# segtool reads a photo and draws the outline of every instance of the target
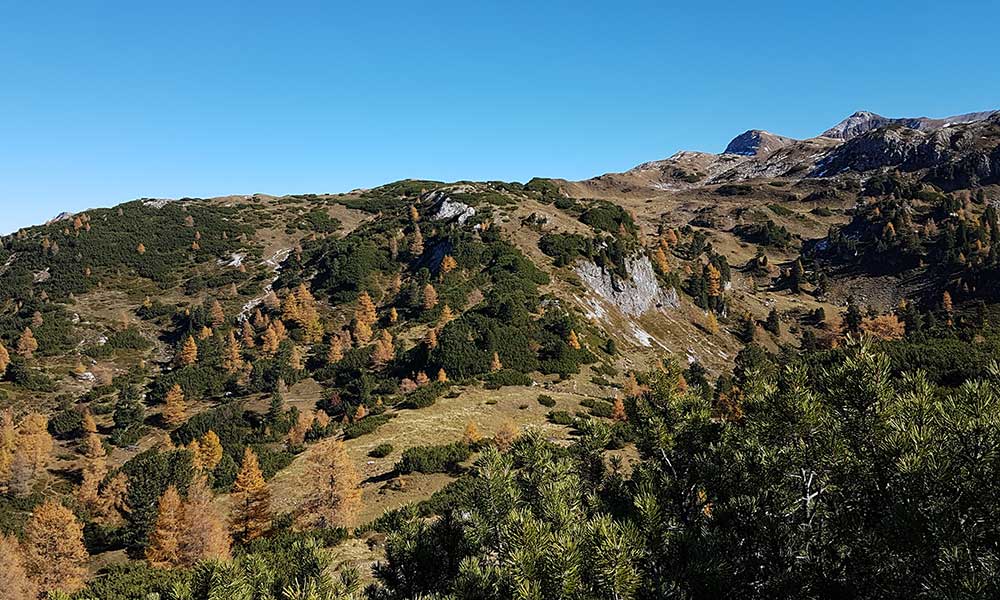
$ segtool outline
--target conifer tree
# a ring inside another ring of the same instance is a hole
[[[509,450],[519,435],[519,431],[516,425],[512,421],[508,420],[503,422],[495,434],[493,439],[494,443],[501,452],[505,452]]]
[[[220,438],[213,430],[208,430],[197,442],[197,450],[195,458],[195,464],[205,471],[212,471],[221,461],[223,457],[223,449]]]
[[[946,313],[950,315],[953,311],[953,304],[952,299],[950,294],[947,290],[942,293],[942,308]]]
[[[34,482],[40,478],[48,464],[54,444],[53,440],[48,431],[48,421],[42,414],[33,413],[26,416],[19,424],[17,430],[17,444],[11,466],[11,488],[17,494],[23,496],[30,493]]]
[[[420,216],[415,206],[411,204],[409,208],[410,219],[412,223],[418,223],[420,220]]]
[[[195,364],[198,358],[198,346],[193,336],[188,335],[185,339],[178,355],[178,361],[181,366],[189,366]]]
[[[26,358],[31,358],[39,346],[30,327],[26,327],[19,338],[17,344],[17,354]]]
[[[0,533],[0,579],[3,583],[0,589],[0,600],[37,600],[39,593],[38,587],[29,576],[23,550],[17,537]]]
[[[567,343],[570,347],[577,350],[581,350],[581,345],[575,330],[570,330],[568,338]]]
[[[438,336],[436,328],[430,328],[427,333],[425,338],[425,342],[427,346],[430,350],[437,348],[438,344]]]
[[[0,377],[3,377],[10,363],[10,356],[8,351],[1,341],[0,344]]]
[[[721,274],[718,268],[716,268],[714,264],[709,263],[706,268],[707,272],[707,278],[708,282],[707,293],[709,297],[717,297],[721,295],[722,291],[721,278]]]
[[[211,303],[209,314],[212,325],[215,328],[219,328],[225,323],[226,319],[225,313],[219,301],[216,299]]]
[[[373,363],[376,368],[381,368],[388,364],[395,357],[395,349],[392,336],[387,330],[382,330],[379,338],[375,343],[371,358]]]
[[[83,527],[70,510],[55,500],[50,499],[34,509],[31,517],[25,527],[25,564],[41,590],[50,591],[74,592],[83,586],[85,573],[84,562],[88,556],[83,540]]]
[[[164,399],[164,407],[162,413],[163,422],[172,427],[180,425],[184,422],[186,407],[185,396],[183,390],[179,384],[174,384],[167,393]]]
[[[12,475],[12,465],[17,442],[17,432],[15,426],[13,409],[7,408],[0,412],[0,493],[6,492],[8,484]]]
[[[466,425],[465,429],[463,433],[462,441],[465,445],[472,446],[476,445],[482,439],[482,435],[480,432],[478,427],[475,422],[469,421]]]
[[[705,327],[712,335],[716,335],[720,332],[720,328],[717,317],[715,315],[714,311],[709,310],[706,314]]]
[[[146,248],[143,243],[139,243],[136,249],[137,253],[141,255],[145,254],[146,250]]]
[[[181,564],[191,566],[202,560],[228,560],[231,554],[231,543],[224,519],[213,500],[213,495],[204,473],[195,476],[188,490],[187,499],[182,512],[180,551]]]
[[[445,255],[441,262],[441,270],[442,274],[447,274],[453,271],[457,266],[457,261],[450,255]]]
[[[181,565],[181,542],[183,533],[182,528],[184,516],[184,508],[179,494],[175,486],[171,483],[166,489],[159,499],[157,515],[153,529],[149,536],[149,542],[145,551],[145,558],[153,567],[173,567]]]
[[[261,537],[270,529],[272,520],[271,507],[271,493],[260,469],[257,456],[248,446],[244,453],[242,464],[232,488],[231,495],[234,504],[230,518],[230,529],[235,539],[245,542]]]
[[[339,336],[333,336],[331,339],[329,348],[326,359],[328,364],[335,364],[343,358],[343,349],[341,340]]]
[[[342,440],[329,439],[318,444],[313,453],[309,473],[310,498],[305,507],[306,520],[325,526],[347,526],[353,524],[361,504],[360,476],[348,454]]]
[[[369,326],[373,324],[377,321],[376,307],[367,291],[363,291],[359,294],[355,311],[355,320],[359,322],[363,322]]]
[[[444,369],[440,368],[437,375],[437,381],[443,383],[448,381],[448,378],[446,373]]]
[[[416,376],[415,381],[419,388],[429,383],[429,378],[425,371],[420,371]]]
[[[627,415],[622,398],[616,397],[613,404],[611,416],[612,420],[619,422],[627,421]]]
[[[424,251],[424,240],[419,225],[415,225],[413,237],[410,244],[409,249],[411,255],[418,257],[422,255]]]
[[[498,352],[494,351],[491,358],[490,371],[495,372],[499,371],[503,369],[503,364],[500,359]]]
[[[272,356],[277,353],[281,340],[275,328],[275,324],[273,323],[268,326],[263,335],[261,343],[261,352],[266,356]]]
[[[241,342],[245,348],[255,348],[255,339],[256,333],[250,323],[249,319],[244,319],[241,325]]]
[[[396,308],[392,307],[389,312],[389,320],[390,324],[396,324],[398,321],[398,312]]]
[[[664,249],[660,246],[655,250],[653,257],[655,265],[662,275],[667,275],[670,271],[670,265]]]
[[[448,304],[445,304],[441,312],[438,322],[438,327],[443,327],[455,318],[452,310]]]
[[[354,325],[353,335],[355,342],[359,345],[363,345],[370,341],[373,334],[371,327],[366,321],[355,320]]]
[[[223,356],[222,366],[227,373],[234,374],[240,372],[244,367],[244,362],[241,355],[239,343],[237,342],[234,331],[230,331],[227,336]]]
[[[436,290],[432,284],[427,283],[423,290],[423,296],[422,305],[425,310],[430,310],[436,307],[438,303],[438,295]]]

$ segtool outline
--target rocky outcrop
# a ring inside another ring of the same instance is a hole
[[[627,260],[628,279],[624,279],[590,261],[579,263],[575,269],[577,274],[589,289],[598,296],[616,307],[624,314],[635,317],[639,316],[651,310],[663,310],[677,307],[679,303],[676,289],[664,290],[660,285],[650,260],[645,255],[637,258]]]
[[[909,118],[890,118],[866,111],[860,111],[856,112],[822,134],[822,136],[848,141],[877,129],[894,125],[920,131],[935,131],[952,125],[982,121],[986,120],[1000,113],[995,110],[969,113],[942,118],[929,118],[925,117]]]
[[[434,191],[426,196],[425,200],[434,204],[434,206],[431,218],[434,220],[449,221],[455,221],[459,224],[463,224],[470,218],[476,214],[475,208],[461,202],[456,201],[450,198],[445,191]]]
[[[765,155],[795,142],[797,140],[773,134],[762,130],[749,130],[733,139],[725,149],[724,154],[733,154],[745,156],[756,156]]]

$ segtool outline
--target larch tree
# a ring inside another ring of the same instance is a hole
[[[54,444],[53,440],[47,429],[48,421],[44,415],[33,413],[26,416],[20,423],[17,429],[17,445],[11,467],[11,488],[17,494],[23,496],[30,493],[34,482],[38,480],[48,465]]]
[[[498,352],[494,351],[491,360],[490,367],[490,371],[493,372],[499,371],[503,369],[503,364],[498,354]]]
[[[0,493],[5,492],[10,479],[13,460],[17,442],[17,432],[15,426],[13,409],[8,408],[0,411]]]
[[[577,350],[581,349],[581,345],[578,337],[575,330],[570,330],[568,338],[567,343],[570,347]]]
[[[244,319],[241,325],[241,342],[245,348],[255,348],[255,339],[256,333],[249,319]]]
[[[436,290],[432,284],[427,283],[423,290],[422,301],[422,305],[425,310],[430,310],[436,307],[438,303],[438,295]]]
[[[359,322],[363,322],[370,326],[377,321],[377,315],[375,305],[367,291],[363,291],[358,295],[357,304],[355,311],[355,320]]]
[[[184,422],[186,407],[185,396],[183,390],[179,384],[174,384],[165,396],[162,414],[163,421],[169,426],[178,426]]]
[[[457,261],[450,255],[445,255],[442,260],[440,269],[442,274],[447,274],[453,271],[457,266]]]
[[[501,452],[507,452],[519,435],[519,429],[512,421],[508,420],[503,422],[494,435],[493,442]]]
[[[613,404],[611,416],[612,420],[619,422],[627,421],[627,415],[622,398],[616,397]]]
[[[443,383],[447,382],[448,381],[448,377],[446,372],[444,368],[440,368],[437,374],[437,381]]]
[[[198,346],[193,336],[189,335],[185,338],[178,356],[178,361],[181,366],[189,366],[195,364],[198,358]]]
[[[443,327],[449,323],[450,321],[454,320],[454,314],[452,310],[448,304],[445,304],[442,309],[438,322],[438,327]]]
[[[4,375],[10,363],[10,356],[8,351],[1,341],[0,344],[0,378]]]
[[[409,208],[410,219],[412,223],[418,223],[420,220],[420,216],[418,211],[415,206],[411,204]]]
[[[422,255],[424,251],[424,240],[419,225],[415,225],[413,236],[410,243],[409,250],[411,255],[418,257]]]
[[[328,364],[335,364],[341,360],[344,356],[342,343],[339,336],[333,336],[330,341],[330,343],[326,358]]]
[[[438,336],[436,328],[432,328],[428,330],[425,338],[425,342],[428,348],[432,350],[438,347]]]
[[[226,316],[222,306],[216,298],[210,305],[209,314],[212,325],[215,328],[221,327],[226,321]]]
[[[655,265],[662,275],[667,275],[670,271],[670,263],[662,246],[658,246],[653,255],[653,260]]]
[[[277,353],[281,341],[273,323],[268,326],[263,335],[261,343],[261,353],[266,356],[272,356]]]
[[[199,474],[193,480],[188,490],[187,500],[184,506],[181,525],[180,552],[181,563],[186,566],[192,566],[200,560],[228,560],[231,555],[231,540],[223,517],[213,500],[213,496],[205,475]]]
[[[419,388],[429,383],[429,378],[425,371],[421,371],[416,374],[415,382]]]
[[[140,255],[144,255],[146,251],[146,247],[143,243],[139,243],[136,248],[137,253]]]
[[[466,424],[463,435],[462,441],[465,445],[472,446],[481,441],[482,437],[478,427],[474,421],[470,421]]]
[[[310,466],[309,476],[311,496],[305,507],[306,519],[322,526],[334,526],[343,527],[353,524],[361,504],[361,477],[350,458],[342,441],[335,439],[330,439],[321,443],[315,449]]]
[[[222,365],[224,370],[231,375],[239,372],[244,368],[244,362],[241,355],[241,349],[233,331],[230,331],[227,336],[225,348],[224,348]]]
[[[0,590],[0,600],[36,600],[39,595],[39,589],[29,575],[23,550],[17,537],[0,533],[0,581],[4,582]]]
[[[389,312],[389,320],[390,324],[396,324],[398,321],[398,312],[396,308],[392,307]]]
[[[182,565],[180,549],[183,532],[182,527],[184,516],[184,508],[180,495],[175,486],[171,484],[166,489],[159,499],[157,515],[153,529],[149,536],[149,542],[145,551],[145,558],[153,567],[174,567]]]
[[[953,303],[951,295],[948,291],[944,291],[942,295],[942,309],[950,315],[953,311]]]
[[[257,456],[248,446],[244,453],[242,464],[231,490],[233,505],[230,521],[230,530],[235,538],[243,542],[251,541],[264,535],[271,527],[272,518],[271,507],[271,493],[260,469]]]
[[[23,331],[18,340],[16,349],[18,354],[19,355],[25,358],[31,358],[38,349],[39,345],[33,334],[31,327],[26,327]]]
[[[29,571],[42,591],[60,591],[68,593],[75,592],[83,586],[86,571],[84,564],[88,556],[83,540],[83,527],[70,510],[55,500],[51,499],[35,508],[25,527],[25,561]]]
[[[359,346],[367,343],[370,341],[373,334],[371,325],[365,321],[359,320],[354,320],[353,335],[355,341]]]
[[[714,264],[709,263],[706,268],[707,271],[708,287],[707,293],[709,297],[719,297],[722,293],[721,274],[718,268],[716,268]]]
[[[195,464],[201,469],[205,471],[213,471],[223,458],[223,448],[219,436],[212,430],[208,430],[197,442],[197,451],[195,455]]]
[[[379,338],[376,342],[373,349],[371,357],[373,365],[377,368],[382,368],[392,361],[395,355],[395,349],[392,335],[386,330],[382,330]]]
[[[706,329],[713,335],[717,335],[720,329],[717,317],[715,315],[714,311],[709,310],[706,314],[705,325]]]

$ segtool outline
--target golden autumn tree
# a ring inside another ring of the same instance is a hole
[[[415,378],[415,382],[417,386],[421,387],[429,383],[429,378],[425,371],[421,371],[417,373]]]
[[[198,445],[194,449],[194,462],[197,467],[205,471],[213,471],[223,457],[223,448],[219,437],[213,430],[209,430],[195,442]]]
[[[277,353],[281,341],[273,323],[267,327],[262,337],[261,346],[261,352],[266,356],[272,356]]]
[[[216,298],[210,305],[209,313],[210,321],[213,327],[217,328],[223,325],[226,320],[226,316],[222,306]]]
[[[4,581],[0,590],[0,600],[36,600],[39,594],[39,588],[29,576],[23,551],[17,537],[0,533],[0,580]]]
[[[178,361],[180,365],[187,366],[195,364],[198,358],[198,346],[193,336],[189,335],[185,338],[178,356]]]
[[[256,333],[248,318],[244,319],[241,325],[241,342],[245,348],[255,348],[255,339]]]
[[[482,439],[482,435],[480,432],[478,427],[475,422],[469,421],[466,425],[463,434],[462,441],[465,445],[472,446],[477,444]]]
[[[436,328],[430,328],[427,333],[425,337],[425,342],[428,348],[432,350],[438,347],[438,336]]]
[[[204,473],[195,476],[188,490],[187,500],[182,511],[181,532],[179,551],[181,564],[191,566],[202,560],[228,560],[231,555],[231,541],[223,516],[213,500],[213,495]]]
[[[503,422],[494,435],[493,442],[501,452],[505,452],[509,450],[519,435],[519,429],[512,421],[508,420]]]
[[[423,289],[422,300],[422,305],[425,310],[430,310],[436,307],[438,303],[438,295],[436,290],[432,284],[427,283]]]
[[[440,269],[442,274],[447,274],[453,271],[457,266],[457,261],[450,255],[445,255],[442,260]]]
[[[499,371],[503,369],[503,365],[497,352],[495,350],[492,355],[490,367],[490,371],[493,372]]]
[[[310,497],[304,508],[305,519],[314,524],[327,527],[334,526],[341,527],[353,524],[361,505],[361,478],[342,441],[335,439],[329,439],[318,444],[313,453],[309,469],[309,481]]]
[[[10,356],[8,351],[6,347],[0,341],[0,378],[4,375],[10,363]]]
[[[169,426],[178,426],[184,422],[186,407],[185,396],[183,390],[179,384],[174,384],[167,393],[164,399],[164,407],[162,413],[162,420]]]
[[[443,383],[448,381],[448,379],[446,371],[442,368],[440,368],[437,374],[437,381]]]
[[[222,367],[227,373],[234,374],[241,371],[244,367],[244,362],[242,358],[240,345],[235,336],[234,332],[230,331],[227,336],[223,354]]]
[[[661,274],[666,275],[670,273],[670,264],[662,246],[658,246],[653,255],[653,260],[656,267],[660,272]]]
[[[307,434],[312,427],[315,418],[313,412],[305,409],[299,413],[295,423],[289,431],[288,436],[288,443],[291,448],[298,447],[303,445]]]
[[[454,320],[454,314],[452,310],[448,304],[445,304],[442,309],[438,322],[438,327],[443,327],[449,323],[450,321]]]
[[[355,309],[355,320],[359,322],[364,322],[370,326],[377,321],[376,307],[371,297],[366,291],[362,291],[358,296],[357,301],[357,305]]]
[[[411,204],[409,208],[410,219],[412,223],[416,223],[420,221],[420,216],[418,211],[416,207]]]
[[[157,515],[153,529],[149,536],[149,542],[145,551],[145,558],[153,567],[175,567],[181,564],[180,548],[182,535],[182,526],[184,515],[184,508],[179,494],[175,486],[171,484],[166,489],[159,499]]]
[[[881,340],[889,341],[902,339],[905,335],[905,324],[894,314],[888,314],[866,319],[861,323],[861,330],[875,338]]]
[[[141,255],[145,254],[146,250],[145,244],[139,243],[136,248],[137,253]]]
[[[619,422],[627,421],[627,416],[624,403],[621,397],[616,397],[613,404],[611,416],[612,420]]]
[[[720,296],[722,292],[721,275],[720,270],[710,263],[707,266],[708,291],[707,289],[708,296],[712,297],[716,297]]]
[[[31,358],[39,346],[30,327],[26,327],[19,338],[16,347],[18,355],[27,358]]]
[[[38,480],[45,470],[51,458],[54,442],[48,431],[48,421],[45,416],[37,413],[32,413],[23,418],[17,428],[17,442],[11,466],[10,488],[17,494],[23,496],[30,493],[34,483]]]
[[[709,311],[706,313],[705,326],[706,328],[711,334],[716,335],[719,333],[720,329],[719,325],[718,320],[713,311]]]
[[[251,541],[262,536],[270,529],[272,520],[271,505],[271,492],[262,474],[257,456],[248,446],[244,453],[242,464],[231,490],[233,505],[230,521],[230,530],[235,538],[243,542]]]
[[[15,425],[13,409],[8,408],[0,411],[0,493],[6,492],[8,483],[11,477],[12,465],[17,442],[17,433]]]
[[[414,256],[421,256],[424,251],[424,240],[419,225],[414,225],[414,233],[409,246],[410,253]]]
[[[374,345],[371,357],[373,365],[377,368],[381,368],[391,362],[395,355],[395,349],[392,335],[386,330],[382,330],[379,338]]]
[[[355,342],[359,345],[365,344],[371,340],[373,333],[370,324],[364,321],[354,320],[353,335]]]
[[[575,330],[570,330],[569,335],[567,340],[567,344],[572,348],[578,350],[582,348]]]
[[[339,336],[332,336],[326,358],[328,364],[334,364],[340,361],[344,356],[342,343]]]
[[[88,557],[83,541],[83,527],[70,510],[55,500],[50,499],[34,509],[31,517],[25,527],[25,561],[29,571],[41,590],[48,591],[58,590],[68,593],[76,591],[84,585],[85,570],[84,563]]]
[[[951,296],[948,291],[944,291],[942,295],[942,309],[950,315],[953,311],[953,304]]]

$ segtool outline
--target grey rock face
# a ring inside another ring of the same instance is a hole
[[[594,293],[615,306],[623,313],[630,316],[639,316],[653,309],[662,310],[670,308],[676,308],[680,303],[675,289],[663,290],[660,286],[651,263],[647,256],[627,260],[628,280],[624,280],[590,261],[582,262],[575,269],[577,274]]]
[[[428,197],[431,201],[436,202],[436,209],[431,219],[449,221],[453,220],[463,225],[467,220],[476,214],[475,208],[460,202],[453,200],[444,193],[435,191]]]
[[[757,156],[767,154],[794,142],[794,139],[776,135],[763,130],[749,130],[733,139],[725,149],[724,154],[733,154],[745,156]]]
[[[926,117],[908,118],[890,118],[866,111],[860,111],[856,112],[822,134],[822,136],[848,141],[876,129],[892,125],[898,125],[911,129],[922,131],[935,131],[955,124],[976,122],[986,120],[1000,113],[995,111],[976,112],[935,119]]]

